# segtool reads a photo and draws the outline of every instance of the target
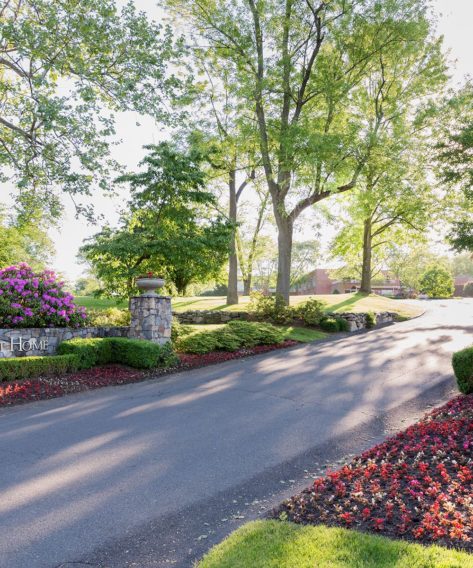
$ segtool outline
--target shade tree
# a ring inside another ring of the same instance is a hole
[[[110,149],[115,132],[114,112],[131,110],[163,120],[171,118],[163,102],[178,93],[180,78],[168,71],[167,63],[177,59],[183,45],[174,40],[171,30],[151,21],[129,1],[119,10],[113,0],[61,0],[2,0],[0,5],[0,172],[3,181],[9,180],[16,189],[14,195],[20,209],[29,211],[41,206],[46,214],[56,217],[61,213],[61,195],[68,194],[74,199],[78,212],[88,213],[79,200],[94,188],[108,188],[110,177],[119,165],[110,158]]]
[[[253,117],[255,112],[259,151],[278,231],[278,265],[277,290],[288,302],[294,225],[303,211],[334,194],[346,192],[355,187],[364,164],[372,149],[372,137],[362,117],[353,114],[350,104],[352,91],[370,72],[373,65],[386,50],[394,54],[407,44],[428,42],[430,27],[427,4],[424,0],[353,1],[313,2],[306,0],[288,0],[281,2],[251,0],[230,2],[168,0],[164,3],[173,9],[188,24],[193,42],[206,47],[221,60],[232,75],[233,92],[247,116]]]
[[[116,182],[128,184],[131,194],[129,207],[122,217],[120,226],[116,228],[106,227],[87,241],[81,249],[81,256],[91,264],[94,274],[103,285],[104,294],[128,298],[136,293],[135,278],[149,271],[154,272],[170,280],[183,295],[188,285],[195,282],[204,282],[219,276],[222,267],[228,257],[229,238],[233,227],[227,220],[220,217],[215,208],[215,196],[205,189],[205,174],[201,166],[202,157],[194,152],[177,148],[168,142],[147,146],[148,154],[141,163],[142,171],[121,176]]]

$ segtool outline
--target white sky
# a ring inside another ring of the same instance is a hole
[[[471,23],[473,19],[473,0],[432,0],[439,17],[438,31],[445,36],[445,47],[450,50],[451,57],[456,61],[453,79],[454,84],[461,83],[466,75],[473,75],[473,65]],[[54,240],[57,253],[53,263],[53,268],[72,280],[78,277],[84,270],[84,266],[77,264],[76,256],[83,239],[98,231],[100,227],[87,225],[86,221],[75,219],[71,204],[66,203],[67,213],[60,231],[52,231],[51,235]],[[130,113],[118,117],[117,126],[118,138],[124,141],[114,151],[114,156],[132,172],[143,155],[142,145],[159,141],[164,135],[153,121]],[[96,195],[93,200],[97,211],[113,222],[117,219],[116,207],[123,204],[123,199],[110,200]],[[155,16],[160,12],[151,5],[151,0],[136,0],[137,6]],[[138,121],[142,126],[137,126]]]

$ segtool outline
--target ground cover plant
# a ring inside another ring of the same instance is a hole
[[[7,328],[44,327],[83,327],[87,322],[87,315],[84,307],[75,305],[73,296],[64,290],[64,282],[60,281],[52,271],[48,270],[36,272],[26,264],[22,263],[17,266],[6,267],[0,270],[0,326]]]
[[[399,568],[473,568],[473,556],[464,552],[446,549],[435,545],[425,547],[418,544],[392,540],[381,536],[365,534],[342,528],[332,528],[321,526],[302,526],[287,522],[267,521],[256,521],[243,526],[214,548],[198,564],[198,568]]]
[[[180,336],[176,338],[175,347],[178,352],[187,353],[205,354],[214,351],[236,351],[242,348],[246,348],[253,347],[257,345],[277,345],[284,341],[284,332],[279,328],[271,324],[240,321],[232,321],[227,324],[213,327],[209,326],[182,326]]]
[[[305,524],[340,526],[428,544],[433,543],[473,551],[473,396],[460,396],[429,414],[420,421],[399,434],[367,451],[342,468],[316,480],[312,486],[285,502],[271,513],[274,518]]]

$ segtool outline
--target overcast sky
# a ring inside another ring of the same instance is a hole
[[[461,83],[466,75],[473,76],[473,59],[471,23],[473,19],[473,0],[434,0],[434,4],[439,15],[438,31],[445,36],[445,47],[450,50],[451,58],[455,60],[455,67],[453,80],[455,84]],[[66,203],[67,215],[60,232],[56,231],[52,233],[57,252],[53,265],[54,269],[64,274],[72,280],[78,277],[85,268],[78,264],[75,257],[83,239],[98,231],[98,227],[89,226],[84,221],[75,219],[71,205]],[[164,135],[152,121],[144,119],[132,113],[128,113],[119,117],[117,127],[119,138],[123,140],[122,144],[114,149],[114,156],[131,170],[135,169],[143,154],[142,145],[159,141]],[[116,210],[119,200],[105,199],[97,196],[94,200],[97,210],[113,223],[117,219]],[[136,0],[137,6],[155,16],[160,13],[152,5],[151,0]],[[138,121],[142,126],[136,126]]]

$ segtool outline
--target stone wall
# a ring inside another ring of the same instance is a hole
[[[111,337],[127,337],[129,332],[129,327],[89,327],[80,329],[68,328],[36,328],[14,329],[0,329],[0,358],[26,356],[52,355],[56,352],[58,344],[63,341],[74,338]]]
[[[349,324],[349,331],[353,332],[368,328],[367,327],[367,313],[337,313],[331,315],[345,319]],[[389,323],[393,322],[395,314],[388,312],[382,312],[376,314],[376,326],[378,326]]]
[[[174,311],[173,315],[181,324],[218,324],[227,323],[232,320],[248,320],[248,312],[209,310],[196,310],[194,311],[189,311],[178,313]]]
[[[151,294],[143,294],[143,295],[132,298],[130,303],[131,319],[129,337],[133,338],[146,339],[161,344],[169,342],[171,338],[171,328],[172,322],[171,301],[170,297],[159,296]]]
[[[196,310],[177,313],[172,313],[181,324],[220,324],[227,323],[232,320],[248,320],[250,315],[246,312],[210,310]],[[349,331],[354,332],[362,329],[366,329],[366,325],[367,313],[338,313],[329,315],[343,318],[348,321],[350,327]],[[388,312],[376,313],[376,326],[392,322],[394,318],[394,314]]]

